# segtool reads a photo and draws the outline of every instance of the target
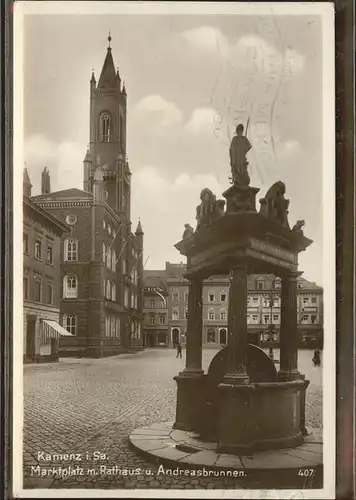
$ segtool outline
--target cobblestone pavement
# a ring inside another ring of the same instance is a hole
[[[158,473],[160,464],[149,463],[129,447],[128,435],[134,428],[161,421],[175,421],[176,384],[172,377],[184,368],[184,359],[176,359],[174,350],[168,349],[148,349],[140,353],[124,355],[101,359],[63,359],[58,363],[34,365],[24,365],[24,488],[155,488],[164,489],[205,488],[220,489],[250,487],[281,487],[279,482],[270,485],[250,482],[246,483],[240,478],[178,477]],[[311,382],[307,392],[307,425],[321,428],[322,419],[322,397],[321,368],[314,368],[311,361],[312,351],[299,351],[299,369]],[[205,371],[216,350],[208,349],[203,352],[203,367]],[[65,460],[56,461],[45,454],[78,454]],[[62,475],[39,475],[54,468],[62,467]],[[87,469],[95,469],[95,478]],[[105,465],[107,469],[102,473],[100,467]]]

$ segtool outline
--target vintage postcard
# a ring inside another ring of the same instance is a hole
[[[14,362],[13,487],[18,498],[167,497],[210,498],[333,498],[335,486],[335,256],[334,9],[331,3],[43,2],[16,2],[14,9]]]

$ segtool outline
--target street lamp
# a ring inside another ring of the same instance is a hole
[[[272,281],[272,286],[271,290],[269,303],[270,307],[270,324],[266,332],[268,336],[267,340],[269,344],[269,356],[271,360],[274,360],[273,348],[272,343],[273,342],[276,331],[274,328],[273,319],[272,321],[273,315],[274,298],[275,296],[274,292],[275,286],[275,280]]]

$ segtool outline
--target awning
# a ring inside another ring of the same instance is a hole
[[[46,344],[50,338],[54,338],[58,340],[60,335],[65,336],[73,336],[73,335],[60,325],[57,322],[48,320],[43,320],[42,339],[42,344]]]

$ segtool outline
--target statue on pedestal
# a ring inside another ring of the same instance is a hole
[[[248,162],[246,159],[246,154],[250,151],[252,147],[249,141],[245,135],[243,135],[244,128],[242,124],[239,124],[236,128],[236,134],[233,138],[230,147],[230,162],[232,175],[231,179],[233,184],[237,185],[248,186],[250,182],[250,178],[247,170]]]
[[[192,226],[188,223],[187,223],[184,225],[185,229],[182,238],[183,239],[189,238],[194,232],[194,230]]]

